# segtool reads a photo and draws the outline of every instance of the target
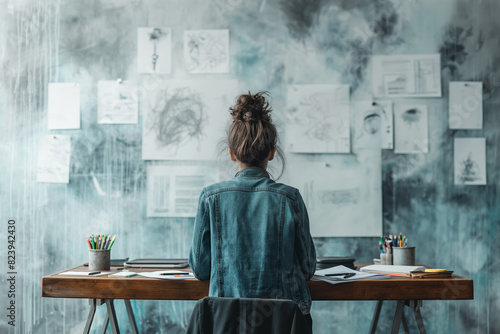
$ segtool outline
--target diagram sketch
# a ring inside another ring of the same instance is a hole
[[[138,61],[137,63],[138,73],[162,73],[167,74],[171,73],[171,53],[172,33],[170,28],[160,27],[162,28],[154,27],[146,27],[142,28],[138,28]]]
[[[184,81],[177,80],[173,81],[166,81],[157,89],[148,92],[144,108],[143,125],[143,160],[215,160],[217,156],[217,144],[225,135],[225,126],[230,119],[229,109],[238,93],[237,80],[200,80]]]
[[[449,125],[450,129],[482,129],[483,125],[483,86],[482,82],[450,82],[449,113]]]
[[[137,96],[134,91],[135,86],[131,83],[126,81],[98,81],[98,123],[103,124],[137,124],[138,120],[138,105]]]
[[[184,59],[186,71],[190,73],[229,73],[229,30],[189,30],[184,32]]]
[[[372,56],[372,89],[376,97],[441,97],[441,77],[440,54],[430,54],[428,55],[394,55],[384,56],[380,55]]]
[[[78,83],[49,83],[48,90],[48,129],[52,130],[55,129],[80,129],[80,88]]]
[[[394,108],[395,130],[395,153],[406,154],[411,154],[428,153],[428,107],[425,105],[398,105],[396,104]]]
[[[286,128],[288,151],[299,153],[350,153],[350,94],[348,85],[288,85],[287,90],[287,128]]]
[[[37,178],[37,182],[58,183],[69,183],[69,170],[71,150],[71,137],[66,135],[46,135],[41,138],[38,153]]]
[[[354,147],[358,149],[365,148],[372,148],[393,149],[393,120],[392,101],[360,101],[355,104],[355,122]]]
[[[311,233],[313,237],[342,237],[365,236],[380,236],[382,228],[381,150],[360,150],[357,155],[326,155],[318,156],[290,155],[287,164],[287,173],[283,182],[299,189],[307,207],[309,215]]]
[[[147,217],[195,217],[198,205],[199,197],[203,188],[218,181],[217,174],[217,168],[213,166],[185,166],[151,165],[147,167]]]
[[[485,138],[455,138],[454,143],[454,154],[455,176],[455,185],[487,185],[486,172],[486,153]]]

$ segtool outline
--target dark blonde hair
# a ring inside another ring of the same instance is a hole
[[[278,159],[282,162],[282,166],[284,169],[284,160],[282,152],[278,145],[278,135],[277,130],[272,121],[270,113],[272,112],[270,105],[266,98],[270,94],[265,91],[254,94],[249,93],[238,96],[236,103],[230,110],[233,120],[228,132],[228,145],[238,161],[253,167],[262,167],[263,163],[268,157],[270,152],[276,147]]]

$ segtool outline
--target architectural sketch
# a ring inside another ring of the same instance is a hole
[[[450,129],[482,129],[483,125],[483,86],[482,82],[450,82],[449,113],[449,125]]]
[[[485,138],[455,138],[454,143],[454,153],[455,175],[455,185],[483,185],[487,184],[486,175],[486,153]]]
[[[158,89],[148,92],[147,99],[144,107],[143,128],[143,160],[169,160],[173,159],[204,160],[217,159],[217,145],[225,133],[225,125],[230,119],[228,109],[236,96],[238,91],[237,82],[232,80],[202,80],[182,81],[177,80],[173,81],[165,81]]]
[[[395,153],[406,154],[428,153],[428,124],[427,117],[428,109],[426,105],[398,105],[396,104],[394,108],[395,132]]]
[[[441,79],[440,54],[432,54],[430,55],[394,55],[386,56],[378,55],[372,57],[372,86],[373,92],[376,97],[441,97]]]
[[[138,28],[138,73],[171,73],[171,29],[169,28],[147,27],[149,28]]]
[[[229,73],[229,30],[189,30],[184,32],[184,59],[186,71],[190,73]]]
[[[151,165],[147,167],[147,217],[195,217],[197,210],[200,193],[204,187],[217,182],[217,168],[213,166],[184,166]]]
[[[76,83],[49,83],[48,90],[48,130],[59,129],[80,129],[80,86]]]
[[[137,124],[138,120],[138,104],[137,97],[134,91],[134,85],[129,82],[120,80],[118,81],[98,81],[98,123],[105,124]]]
[[[69,183],[69,168],[71,152],[71,137],[64,135],[46,135],[41,138],[38,153],[37,182],[60,183]]]
[[[350,94],[348,85],[289,85],[287,88],[287,126],[286,130],[287,140],[287,150],[291,152],[304,153],[350,153],[350,108],[349,104]]]
[[[393,149],[393,120],[392,101],[360,101],[355,104],[355,123],[354,146],[356,149],[367,148],[372,148]]]

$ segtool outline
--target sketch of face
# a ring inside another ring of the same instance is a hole
[[[377,112],[373,112],[365,117],[363,121],[363,128],[365,132],[372,135],[377,133],[380,131],[381,125],[381,118],[379,114]]]

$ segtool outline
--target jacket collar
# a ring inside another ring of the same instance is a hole
[[[270,176],[267,171],[259,167],[248,167],[241,170],[236,173],[235,177],[265,177],[270,178]]]

